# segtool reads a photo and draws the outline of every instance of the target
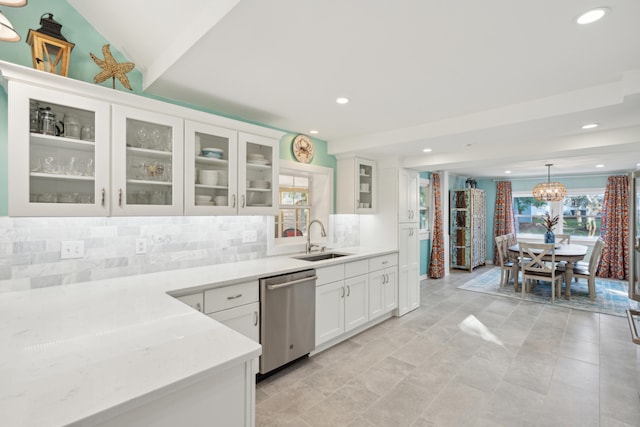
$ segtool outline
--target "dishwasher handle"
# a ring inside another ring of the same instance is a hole
[[[640,311],[632,310],[633,309],[629,309],[625,311],[627,312],[627,317],[631,331],[632,338],[632,342],[636,344],[640,344],[640,338],[637,331],[636,324],[634,321],[633,316],[640,316]]]
[[[317,276],[313,276],[307,277],[300,279],[292,281],[285,282],[280,284],[268,285],[267,288],[269,290],[274,290],[278,289],[295,285],[301,283],[306,282],[317,279]]]

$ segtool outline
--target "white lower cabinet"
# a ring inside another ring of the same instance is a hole
[[[316,289],[316,346],[335,338],[369,321],[368,308],[368,295],[369,291],[368,266],[367,259],[344,264],[322,268],[316,271],[318,278]]]
[[[340,335],[344,332],[345,306],[344,305],[344,280],[340,281],[334,282],[316,287],[316,328],[315,332],[316,346]]]
[[[259,331],[260,327],[259,320],[260,316],[259,299],[259,285],[257,281],[252,281],[228,286],[211,289],[204,292],[204,313],[234,330],[259,343]]]
[[[370,267],[369,282],[370,286],[369,297],[369,318],[372,319],[390,312],[398,307],[398,283],[397,254],[383,256],[370,259]]]
[[[224,324],[234,330],[259,343],[259,302],[254,302],[256,303],[247,304],[237,307],[209,314],[210,317]]]

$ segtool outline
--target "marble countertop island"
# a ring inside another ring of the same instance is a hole
[[[171,296],[303,269],[345,262],[395,251],[363,248],[345,248],[340,250],[353,255],[331,260],[315,262],[293,259],[288,256],[271,257],[249,261],[140,275],[26,291],[0,294],[0,424],[4,426],[61,426],[81,422],[89,425],[152,399],[172,388],[184,386],[204,375],[211,375],[233,364],[255,359],[261,354],[260,345],[179,301]]]

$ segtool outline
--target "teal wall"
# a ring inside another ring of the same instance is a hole
[[[29,29],[38,29],[41,15],[52,12],[55,20],[62,24],[62,33],[68,41],[75,43],[70,60],[69,78],[92,83],[94,76],[101,71],[88,54],[92,53],[99,58],[103,58],[102,47],[108,43],[77,11],[64,0],[29,0],[27,6],[20,8],[4,7],[1,12],[9,19],[23,40],[15,43],[0,42],[0,60],[32,68],[31,50],[26,41]],[[7,115],[7,94],[0,90],[0,174],[0,216],[6,216],[8,212],[8,191],[7,161],[8,154]],[[270,126],[219,112],[209,108],[189,104],[182,101],[163,98],[147,94],[142,91],[142,74],[135,69],[127,75],[134,93],[150,98],[246,122],[268,127]],[[336,158],[328,154],[326,141],[313,138],[315,154],[312,164],[334,168],[334,183],[336,183]],[[291,150],[291,141],[296,134],[289,133],[280,140],[281,159],[294,160]],[[111,52],[118,62],[129,61],[119,51],[112,47]],[[116,79],[116,90],[128,92]],[[100,85],[111,87],[111,79]]]

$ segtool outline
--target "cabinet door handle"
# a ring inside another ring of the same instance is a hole
[[[104,188],[102,188],[101,193],[101,206],[105,207],[105,196],[106,192]]]
[[[341,288],[342,290],[341,298],[344,298],[345,296],[345,290],[344,286]]]
[[[119,202],[118,202],[120,207],[122,207],[123,193],[122,189],[119,189],[119,199],[118,197]]]
[[[384,265],[388,263],[388,261],[383,261],[382,264]]]
[[[258,312],[256,311],[254,311],[254,326],[258,326]]]
[[[242,297],[243,294],[238,294],[234,296],[230,296],[226,298],[229,300],[231,300],[236,299]]]
[[[350,295],[350,287],[351,286],[347,285],[347,297],[351,296]]]
[[[232,197],[232,208],[235,208],[236,206],[236,197],[235,193]]]
[[[244,193],[241,197],[241,208],[244,208],[245,206],[245,197]]]

